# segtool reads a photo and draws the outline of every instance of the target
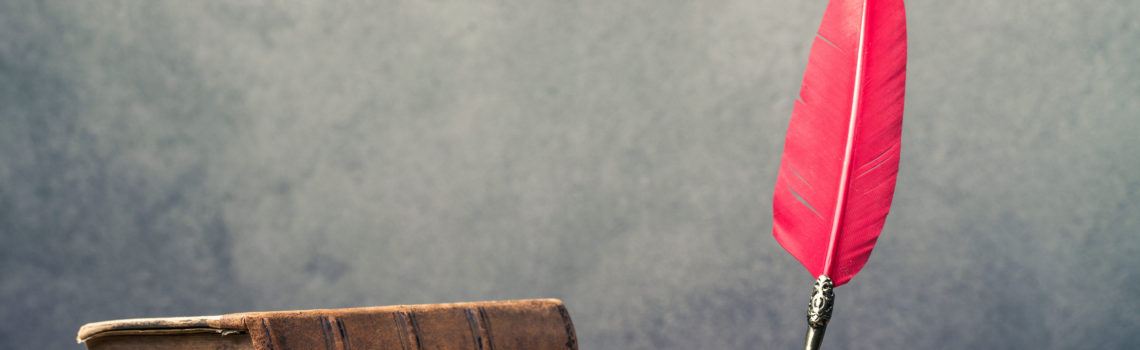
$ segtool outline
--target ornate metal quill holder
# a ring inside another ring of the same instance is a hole
[[[807,319],[809,327],[807,331],[806,338],[805,350],[819,350],[824,336],[825,331],[832,314],[834,301],[833,281],[827,275],[820,275],[817,279],[814,284],[807,315]]]

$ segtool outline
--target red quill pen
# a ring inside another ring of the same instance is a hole
[[[808,348],[818,348],[831,311],[832,287],[846,284],[866,263],[884,224],[894,192],[900,152],[907,50],[904,4],[902,0],[831,0],[812,47],[805,75],[788,129],[774,196],[774,238],[818,279],[809,310]]]

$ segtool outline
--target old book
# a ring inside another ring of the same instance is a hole
[[[577,349],[576,335],[568,312],[561,301],[553,299],[373,307],[360,308],[241,313],[216,316],[113,320],[86,324],[79,329],[77,340],[91,350],[168,349],[188,350],[253,349],[262,350],[335,349],[475,349],[496,350],[519,349]]]

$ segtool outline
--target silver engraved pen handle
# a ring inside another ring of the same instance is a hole
[[[807,331],[806,338],[805,350],[819,350],[824,336],[825,331],[832,314],[835,296],[833,291],[834,287],[832,280],[827,275],[820,275],[817,279],[814,284],[807,315],[807,319],[809,327]]]

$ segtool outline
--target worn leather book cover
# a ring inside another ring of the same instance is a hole
[[[519,349],[577,349],[576,335],[569,314],[561,301],[554,299],[370,307],[360,308],[240,313],[215,316],[159,318],[117,320],[86,324],[80,328],[77,340],[93,350],[167,349],[189,350],[253,349],[260,350],[340,349],[475,349],[496,350]]]

